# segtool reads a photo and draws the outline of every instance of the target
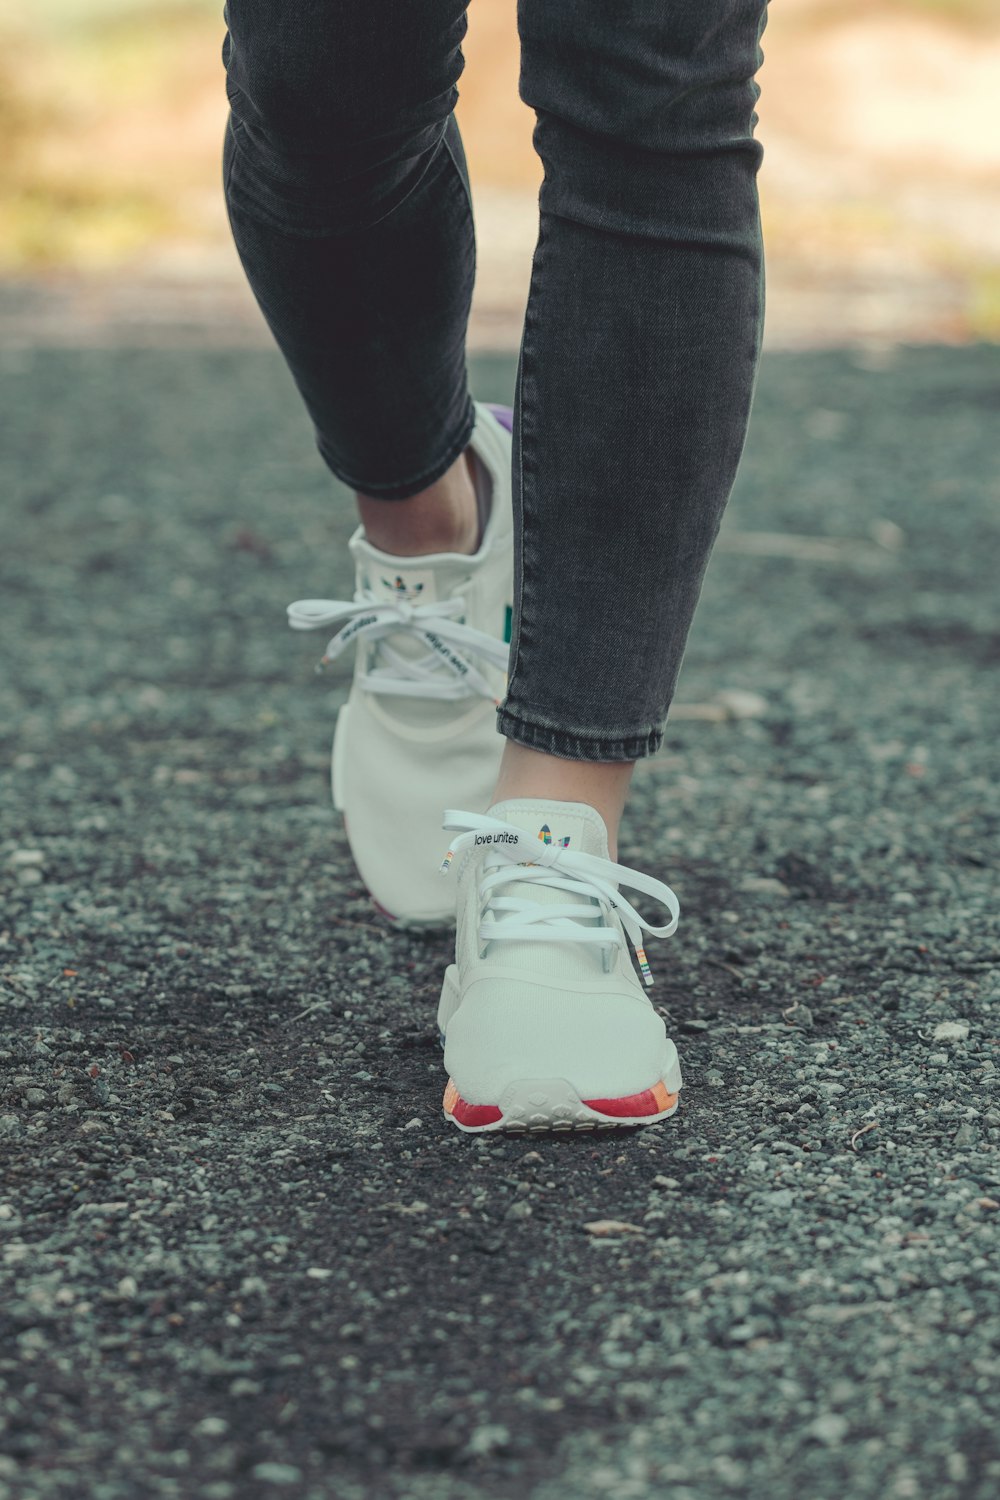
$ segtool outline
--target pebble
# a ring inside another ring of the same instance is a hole
[[[970,1031],[970,1023],[966,1020],[947,1020],[939,1023],[934,1027],[933,1036],[934,1041],[963,1041],[968,1038]]]
[[[505,1426],[500,1424],[485,1424],[474,1429],[466,1443],[465,1452],[474,1457],[484,1457],[508,1446],[511,1440],[510,1430]]]
[[[807,1431],[819,1441],[829,1446],[837,1446],[841,1444],[849,1431],[849,1421],[839,1413],[829,1412],[820,1415],[809,1424]]]
[[[13,851],[7,858],[8,865],[15,869],[22,869],[37,867],[44,865],[45,861],[44,853],[40,850],[32,848],[21,848]]]
[[[732,719],[749,719],[763,717],[768,712],[768,702],[762,695],[752,690],[733,688],[720,690],[715,696],[715,701],[721,705]]]
[[[265,1461],[256,1464],[251,1471],[253,1478],[263,1483],[282,1485],[298,1484],[302,1482],[304,1472],[296,1466],[274,1461]]]
[[[777,878],[764,876],[749,875],[741,877],[738,887],[740,891],[750,894],[772,895],[782,897],[787,897],[791,894],[790,889],[784,882]]]

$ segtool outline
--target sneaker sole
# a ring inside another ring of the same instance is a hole
[[[448,1081],[443,1100],[444,1116],[463,1132],[560,1133],[643,1126],[658,1123],[671,1117],[677,1110],[679,1103],[680,1073],[677,1066],[673,1090],[665,1079],[658,1081],[653,1087],[623,1098],[583,1100],[570,1082],[563,1078],[522,1080],[508,1085],[497,1105],[471,1104],[462,1098],[452,1079]]]

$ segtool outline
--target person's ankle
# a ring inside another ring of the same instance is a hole
[[[505,746],[497,782],[490,805],[520,798],[536,798],[553,802],[582,802],[594,808],[601,816],[607,829],[610,857],[616,861],[618,832],[634,764],[615,762],[583,762],[545,754],[508,740]]]
[[[475,480],[475,459],[471,449],[466,449],[444,475],[426,490],[406,499],[389,501],[357,493],[358,512],[368,541],[379,550],[396,557],[416,557],[440,552],[474,554],[481,543],[480,511]]]

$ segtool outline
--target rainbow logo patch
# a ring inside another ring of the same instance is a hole
[[[552,845],[553,841],[553,836],[547,823],[539,830],[538,837],[545,845]],[[570,836],[566,836],[558,841],[558,846],[564,848],[568,846],[570,842]]]

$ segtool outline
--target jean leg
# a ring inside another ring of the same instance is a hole
[[[514,441],[516,575],[511,670],[497,725],[509,739],[549,753],[580,760],[628,761],[658,749],[704,575],[743,449],[756,375],[763,321],[763,263],[756,181],[762,150],[753,135],[765,0],[519,0],[521,96],[536,112],[534,143],[544,165],[539,226],[516,383]]]
[[[311,415],[320,453],[334,474],[353,489],[381,498],[400,499],[415,494],[445,473],[469,442],[475,418],[468,380],[465,339],[475,273],[475,232],[465,155],[453,111],[464,61],[461,48],[467,25],[465,0],[227,0],[224,51],[230,111],[224,146],[224,188],[234,240],[251,287]]]

